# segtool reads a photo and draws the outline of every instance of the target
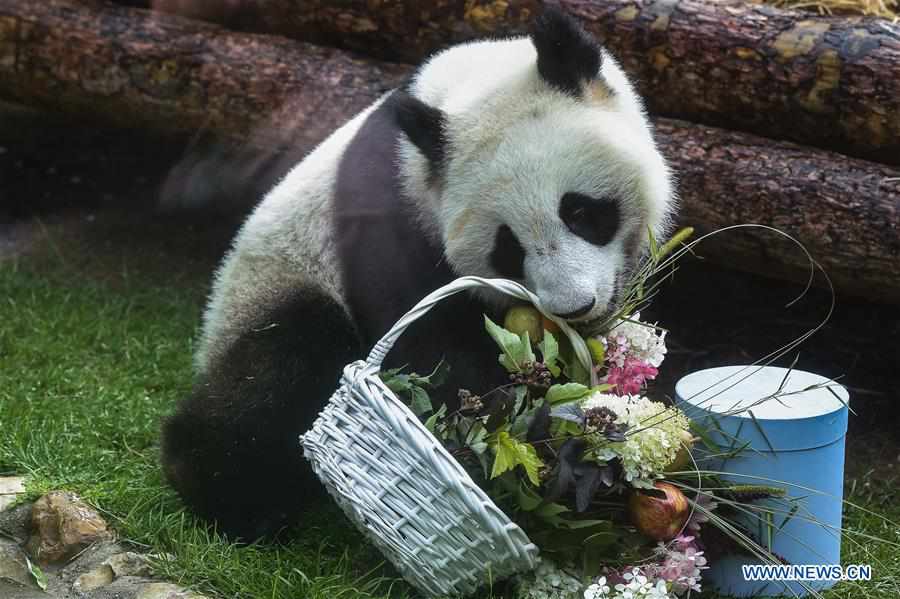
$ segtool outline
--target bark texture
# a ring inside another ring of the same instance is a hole
[[[162,131],[194,132],[203,128],[221,137],[297,153],[308,149],[391,86],[403,80],[412,67],[356,58],[342,51],[325,49],[275,38],[228,32],[196,21],[82,0],[49,0],[40,4],[25,0],[0,0],[0,94],[31,105]],[[799,239],[823,264],[839,289],[855,294],[866,293],[885,300],[900,299],[900,169],[784,142],[663,118],[655,119],[658,143],[679,177],[683,222],[704,231],[749,221],[777,227]],[[804,279],[807,273],[804,255],[794,247],[755,230],[720,235],[700,248],[708,259],[773,275]]]
[[[900,301],[900,169],[794,144],[660,117],[655,122],[657,141],[677,174],[682,204],[679,222],[697,227],[700,233],[735,224],[756,223],[778,228],[798,239],[824,268],[837,289],[852,295],[867,295],[879,301]],[[766,275],[804,281],[809,273],[809,261],[801,249],[780,235],[752,228],[718,234],[698,246],[698,253],[712,261]]]
[[[311,146],[324,138],[335,126],[405,78],[408,67],[362,60],[344,51],[267,36],[228,32],[205,23],[88,0],[0,0],[0,94],[7,99],[83,118],[91,117],[126,126],[176,132],[190,132],[207,129],[240,142],[253,135],[255,141],[266,146],[293,145]]]
[[[650,110],[654,113],[803,143],[900,166],[900,26],[878,18],[816,16],[733,0],[557,0],[562,7],[579,18],[620,59],[627,72],[634,76]],[[524,33],[545,2],[541,0],[227,0],[234,7],[227,20],[233,27],[282,35],[356,50],[381,59],[417,62],[435,50],[473,37]]]

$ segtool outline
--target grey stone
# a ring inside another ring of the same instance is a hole
[[[110,541],[104,541],[93,544],[78,554],[76,558],[71,561],[59,570],[58,576],[64,583],[71,584],[81,575],[98,568],[102,565],[110,558],[127,550],[124,547],[117,543]]]
[[[206,599],[206,597],[196,592],[187,590],[170,583],[164,583],[156,582],[144,585],[140,587],[135,599]]]
[[[103,564],[92,570],[79,576],[73,584],[73,589],[78,592],[88,592],[109,585],[116,578],[113,570],[108,564]]]
[[[29,570],[26,555],[15,542],[0,538],[0,580],[3,580],[15,583],[24,587],[33,587],[38,588]]]
[[[28,529],[31,518],[32,507],[30,503],[24,503],[0,512],[0,530],[3,534],[11,537],[20,543],[24,543],[28,536]]]
[[[18,496],[25,492],[24,477],[0,477],[0,513],[15,502]]]
[[[149,576],[152,572],[149,556],[128,551],[114,555],[106,560],[103,565],[109,566],[112,570],[115,577],[132,576]]]
[[[0,596],[4,599],[48,599],[53,596],[48,594],[36,587],[24,587],[16,583],[10,582],[0,579]],[[69,599],[63,595],[57,599]]]
[[[78,576],[73,583],[73,589],[79,592],[88,592],[108,585],[118,578],[129,576],[134,577],[142,577],[151,575],[152,569],[148,557],[134,552],[122,552],[111,556],[90,570]]]

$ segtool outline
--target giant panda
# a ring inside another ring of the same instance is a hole
[[[546,308],[576,324],[602,317],[616,307],[626,281],[647,247],[648,231],[665,234],[675,206],[672,176],[655,143],[641,102],[617,62],[573,18],[555,9],[547,9],[535,22],[529,36],[477,41],[451,47],[430,57],[403,86],[385,94],[326,139],[275,186],[246,220],[215,276],[195,361],[196,379],[192,392],[163,424],[163,466],[166,477],[188,506],[228,536],[249,540],[272,536],[302,520],[303,510],[325,499],[301,454],[298,437],[308,429],[337,386],[344,365],[361,358],[404,313],[429,292],[459,276],[501,277],[519,281],[539,296]],[[478,291],[447,300],[400,338],[385,364],[427,373],[443,358],[452,368],[445,401],[461,388],[483,391],[504,375],[495,365],[498,351],[483,329],[483,315],[500,320],[508,299]]]

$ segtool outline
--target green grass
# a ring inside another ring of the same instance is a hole
[[[365,597],[402,597],[414,594],[387,569],[379,568],[382,560],[345,522],[338,509],[325,505],[311,514],[293,541],[278,545],[237,546],[228,544],[186,513],[175,495],[164,485],[158,465],[158,421],[189,388],[192,340],[197,332],[206,279],[166,284],[166,277],[142,276],[141,264],[134,261],[111,276],[93,277],[63,258],[73,255],[65,248],[56,247],[49,261],[0,262],[0,474],[25,474],[30,498],[56,488],[75,491],[103,511],[123,537],[152,551],[170,555],[159,563],[159,574],[213,596],[283,599],[326,599]],[[844,563],[872,563],[877,579],[870,583],[845,583],[825,595],[830,599],[866,597],[894,598],[900,595],[900,551],[890,545],[865,541],[857,545],[847,538],[844,543]],[[847,482],[849,498],[896,521],[900,520],[898,479],[865,473]],[[851,509],[845,526],[859,532],[900,542],[898,530],[874,515]]]
[[[404,584],[369,573],[381,560],[344,522],[337,508],[327,506],[312,515],[293,543],[278,545],[239,547],[225,542],[185,512],[176,496],[164,485],[158,463],[158,428],[160,419],[187,390],[190,379],[191,340],[196,332],[203,297],[198,288],[185,290],[134,283],[136,276],[115,284],[95,282],[66,267],[30,271],[22,264],[1,263],[0,274],[0,474],[25,474],[30,498],[54,489],[73,490],[100,509],[125,539],[170,556],[159,563],[159,573],[176,581],[222,597],[318,598],[404,596]]]

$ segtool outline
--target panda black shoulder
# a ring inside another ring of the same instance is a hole
[[[443,258],[443,248],[436,246],[421,228],[417,198],[406,198],[400,181],[399,146],[401,136],[405,135],[430,160],[443,160],[443,123],[439,110],[431,108],[402,90],[396,90],[369,115],[347,147],[339,163],[333,198],[333,226],[345,295],[353,317],[367,342],[374,342],[410,307],[430,291],[453,278]]]

